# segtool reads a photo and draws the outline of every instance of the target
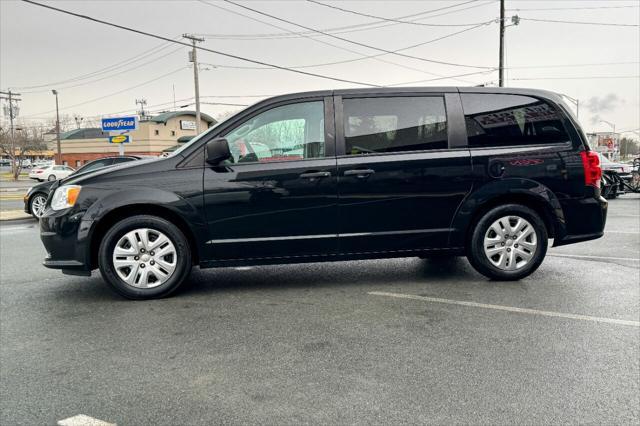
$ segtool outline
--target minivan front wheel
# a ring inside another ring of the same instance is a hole
[[[128,218],[116,223],[105,235],[101,243],[98,256],[100,271],[106,282],[120,294],[130,299],[149,299],[167,296],[177,289],[187,278],[191,269],[191,253],[188,240],[179,228],[162,218],[148,215],[140,215]]]
[[[535,211],[523,205],[510,204],[494,208],[482,216],[473,229],[467,253],[467,257],[472,265],[477,271],[490,278],[498,280],[517,280],[528,276],[540,266],[546,254],[548,243],[548,235],[546,227],[543,221]]]

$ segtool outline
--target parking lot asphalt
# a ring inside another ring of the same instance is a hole
[[[465,259],[434,262],[410,258],[404,259],[203,270],[195,269],[188,286],[169,299],[146,302],[129,302],[111,292],[96,273],[90,278],[65,276],[39,266],[44,254],[34,221],[0,225],[0,424],[51,424],[79,413],[119,425],[276,424],[387,424],[410,423],[447,424],[554,424],[559,423],[638,424],[640,416],[640,197],[629,195],[611,202],[606,235],[599,240],[551,249],[539,271],[519,282],[493,282],[476,273]]]

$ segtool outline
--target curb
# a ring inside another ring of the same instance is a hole
[[[7,210],[3,211],[0,211],[0,222],[12,221],[19,220],[30,219],[33,217],[22,210]]]
[[[29,187],[26,187],[22,188],[0,188],[0,192],[26,192],[26,189]]]
[[[4,219],[0,220],[0,225],[6,225],[11,224],[9,225],[30,224],[38,224],[37,220],[31,216],[27,217],[8,219]]]

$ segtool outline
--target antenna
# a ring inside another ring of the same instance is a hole
[[[139,103],[140,107],[139,114],[141,120],[144,120],[146,117],[146,112],[144,108],[144,107],[147,103],[146,99],[142,98],[140,99],[136,99],[135,102],[138,106]]]

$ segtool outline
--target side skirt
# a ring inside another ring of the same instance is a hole
[[[455,247],[455,248],[421,250],[403,250],[374,252],[356,253],[326,254],[302,256],[273,257],[261,258],[234,259],[222,260],[218,261],[214,260],[200,262],[200,268],[230,267],[235,266],[263,265],[302,263],[328,262],[390,258],[413,257],[436,254],[446,254],[454,256],[461,256],[465,254],[464,247]]]

